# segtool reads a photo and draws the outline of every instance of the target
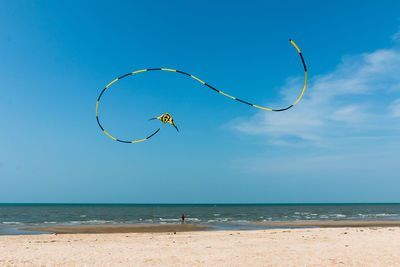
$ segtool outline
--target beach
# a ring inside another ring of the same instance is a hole
[[[249,266],[400,266],[400,204],[388,204],[228,204],[213,205],[205,204],[198,205],[152,204],[141,205],[133,204],[6,204],[0,205],[0,266]],[[185,216],[185,224],[180,223],[183,212]]]
[[[353,227],[278,229],[260,230],[222,231],[195,231],[181,232],[159,231],[135,233],[49,234],[33,235],[0,236],[0,266],[250,266],[394,266],[400,264],[400,227],[387,226],[389,227]]]

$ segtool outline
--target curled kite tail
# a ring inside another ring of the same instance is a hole
[[[298,103],[303,96],[307,85],[307,68],[302,54],[298,46],[290,39],[289,41],[294,47],[297,51],[299,55],[304,69],[305,75],[304,87],[300,95],[294,103],[284,108],[276,109],[269,108],[255,105],[246,101],[235,97],[221,91],[208,84],[196,77],[183,71],[165,68],[154,68],[144,69],[132,72],[125,74],[114,80],[105,87],[101,92],[98,98],[96,106],[96,116],[97,122],[101,130],[108,136],[114,140],[125,143],[134,143],[141,142],[147,140],[156,134],[160,131],[160,128],[144,139],[131,141],[120,140],[115,138],[105,131],[103,127],[100,122],[98,115],[98,108],[101,97],[106,89],[111,85],[117,81],[128,76],[139,73],[143,72],[154,71],[165,71],[178,73],[187,76],[196,80],[206,86],[210,89],[214,91],[227,97],[247,105],[260,109],[277,112],[285,111],[291,108]],[[177,127],[169,113],[167,113],[158,117],[152,118],[149,120],[160,119],[164,123],[171,123],[176,129],[179,133],[178,127]]]

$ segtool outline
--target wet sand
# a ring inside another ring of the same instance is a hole
[[[98,233],[96,234],[105,233],[144,233],[167,232],[177,232],[198,231],[202,231],[211,229],[210,227],[192,224],[150,224],[146,225],[111,225],[67,226],[39,227],[21,228],[21,230],[48,232],[59,234],[91,234]],[[296,221],[286,221],[284,222],[267,222],[251,223],[256,225],[277,226],[292,227],[294,228],[299,227],[400,227],[400,221]]]
[[[313,228],[234,231],[207,231],[167,233],[154,232],[150,233],[69,234],[57,235],[53,234],[10,236],[0,236],[0,266],[154,266],[400,266],[400,227],[394,227],[352,227],[350,228]]]
[[[83,225],[75,226],[66,226],[44,227],[39,227],[21,228],[21,230],[48,232],[59,234],[83,234],[116,233],[144,233],[167,232],[177,232],[198,231],[207,230],[209,227],[205,226],[190,224],[159,224],[155,225],[149,224],[147,225],[97,225],[81,226]]]
[[[252,224],[261,225],[279,226],[298,227],[400,227],[400,221],[285,221],[283,222],[266,222],[254,223]]]

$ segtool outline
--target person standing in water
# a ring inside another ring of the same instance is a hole
[[[183,225],[185,217],[184,214],[182,214],[181,218],[182,220],[181,222]]]

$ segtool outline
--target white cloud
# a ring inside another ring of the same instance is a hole
[[[400,28],[399,31],[392,36],[392,40],[395,41],[400,41]]]
[[[350,123],[355,123],[364,121],[367,116],[366,115],[360,106],[354,104],[348,106],[342,107],[335,111],[334,112],[329,118],[332,120],[340,121]]]
[[[296,143],[300,140],[323,144],[325,140],[343,138],[363,137],[373,133],[374,136],[388,134],[383,132],[394,124],[393,117],[400,117],[400,102],[393,102],[389,114],[387,108],[393,100],[388,100],[399,96],[400,88],[400,51],[395,49],[381,49],[373,52],[354,56],[348,56],[344,57],[341,64],[331,73],[311,78],[310,82],[304,97],[295,107],[288,111],[279,113],[261,112],[249,119],[243,120],[238,119],[233,127],[237,130],[247,134],[267,136],[270,143],[286,143],[295,137]],[[296,99],[303,82],[302,78],[290,79],[282,89],[282,94],[286,103],[292,102]],[[400,123],[396,118],[396,124]]]
[[[400,97],[399,99],[394,100],[390,107],[391,115],[394,117],[400,118]]]

